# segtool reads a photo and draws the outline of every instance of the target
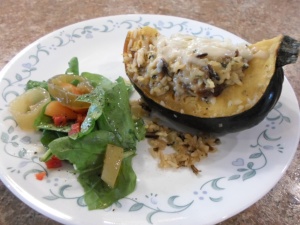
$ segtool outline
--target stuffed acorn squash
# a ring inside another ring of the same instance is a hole
[[[156,29],[149,27],[142,27],[128,32],[123,49],[123,56],[126,73],[136,89],[150,107],[157,110],[165,116],[180,123],[187,125],[205,132],[216,133],[226,133],[239,131],[253,127],[263,120],[276,103],[280,97],[284,78],[282,67],[287,64],[296,62],[299,52],[299,42],[287,36],[281,35],[269,40],[264,40],[251,45],[243,44],[234,44],[230,42],[207,39],[181,34],[175,34],[170,37],[163,36]]]

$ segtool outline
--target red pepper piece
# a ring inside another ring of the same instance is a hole
[[[71,125],[71,129],[68,133],[68,135],[70,135],[75,134],[80,132],[80,128],[81,124],[77,122],[78,123],[75,123]]]
[[[62,161],[58,158],[56,156],[52,156],[52,158],[46,162],[45,163],[48,169],[57,168],[61,167],[62,165]]]
[[[53,119],[54,125],[58,127],[65,126],[67,122],[67,118],[65,116],[61,115],[57,116],[53,116],[52,119]]]
[[[36,173],[35,176],[37,180],[43,180],[45,178],[46,174],[46,172],[44,171],[42,172]]]

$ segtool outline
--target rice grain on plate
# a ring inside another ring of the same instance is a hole
[[[150,110],[146,104],[141,100],[136,101],[131,101],[131,107],[133,115],[137,118],[144,118],[146,125],[146,135],[150,148],[149,150],[151,155],[159,160],[158,166],[161,168],[172,168],[187,167],[191,168],[194,173],[197,174],[200,172],[195,165],[202,159],[206,158],[208,154],[213,152],[217,150],[216,145],[220,143],[220,140],[217,138],[212,136],[201,134],[197,134],[185,133],[173,129],[163,125],[156,121],[150,118]],[[171,152],[167,151],[167,147],[171,147]]]

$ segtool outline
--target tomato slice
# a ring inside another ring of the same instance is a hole
[[[57,168],[62,167],[62,161],[58,158],[56,156],[52,156],[51,159],[46,162],[45,163],[48,169]]]

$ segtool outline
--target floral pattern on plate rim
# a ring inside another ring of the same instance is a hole
[[[274,130],[285,123],[291,123],[290,118],[281,112],[283,104],[279,102],[265,119],[266,124],[264,129],[259,133],[256,139],[256,143],[251,144],[249,147],[252,151],[248,158],[244,157],[234,159],[231,163],[232,170],[234,171],[231,176],[220,176],[202,183],[200,187],[192,193],[195,198],[183,205],[176,204],[176,199],[181,197],[176,195],[170,196],[165,200],[166,204],[162,207],[158,205],[158,195],[154,193],[149,193],[145,194],[146,201],[142,201],[135,198],[125,198],[119,201],[104,211],[108,211],[123,207],[122,201],[129,201],[128,212],[134,212],[142,210],[146,211],[146,221],[151,224],[153,223],[153,216],[159,213],[178,213],[186,210],[197,201],[209,201],[217,203],[223,200],[222,191],[226,191],[226,183],[240,180],[245,181],[254,177],[269,163],[265,151],[273,151],[279,154],[284,154],[284,146],[280,141],[282,136],[272,136],[270,130]],[[122,27],[123,28],[129,29],[139,26],[152,26],[159,30],[174,30],[177,32],[183,32],[198,36],[213,38],[224,39],[224,37],[215,33],[211,27],[201,27],[197,30],[190,29],[188,20],[180,23],[160,20],[156,23],[144,21],[143,17],[139,17],[135,20],[126,20],[119,22],[112,20],[108,20],[101,27],[91,26],[78,27],[70,31],[60,30],[53,38],[53,43],[48,46],[39,43],[29,57],[27,61],[21,64],[22,70],[11,79],[4,77],[3,81],[7,83],[4,87],[1,96],[5,105],[1,104],[0,111],[3,111],[8,106],[7,99],[8,94],[16,96],[21,94],[11,88],[17,85],[22,87],[26,86],[23,82],[31,77],[31,75],[37,71],[37,66],[41,60],[40,55],[50,56],[51,52],[63,47],[71,43],[76,43],[76,40],[84,38],[88,40],[99,34],[111,32]],[[15,133],[17,125],[11,116],[3,118],[3,123],[9,124],[8,129],[1,132],[1,141],[4,145],[4,150],[6,154],[20,160],[18,168],[12,167],[6,167],[10,173],[17,173],[21,175],[25,181],[28,176],[41,172],[46,172],[47,177],[49,172],[46,168],[43,163],[39,162],[37,155],[28,155],[27,149],[23,147],[19,149],[19,142],[25,145],[33,143],[30,136],[21,136]],[[52,182],[57,182],[55,185],[58,189],[54,190],[50,189],[49,194],[43,198],[50,201],[61,199],[74,199],[79,207],[85,207],[83,196],[67,197],[67,192],[73,187],[70,184],[58,185],[58,178]]]

